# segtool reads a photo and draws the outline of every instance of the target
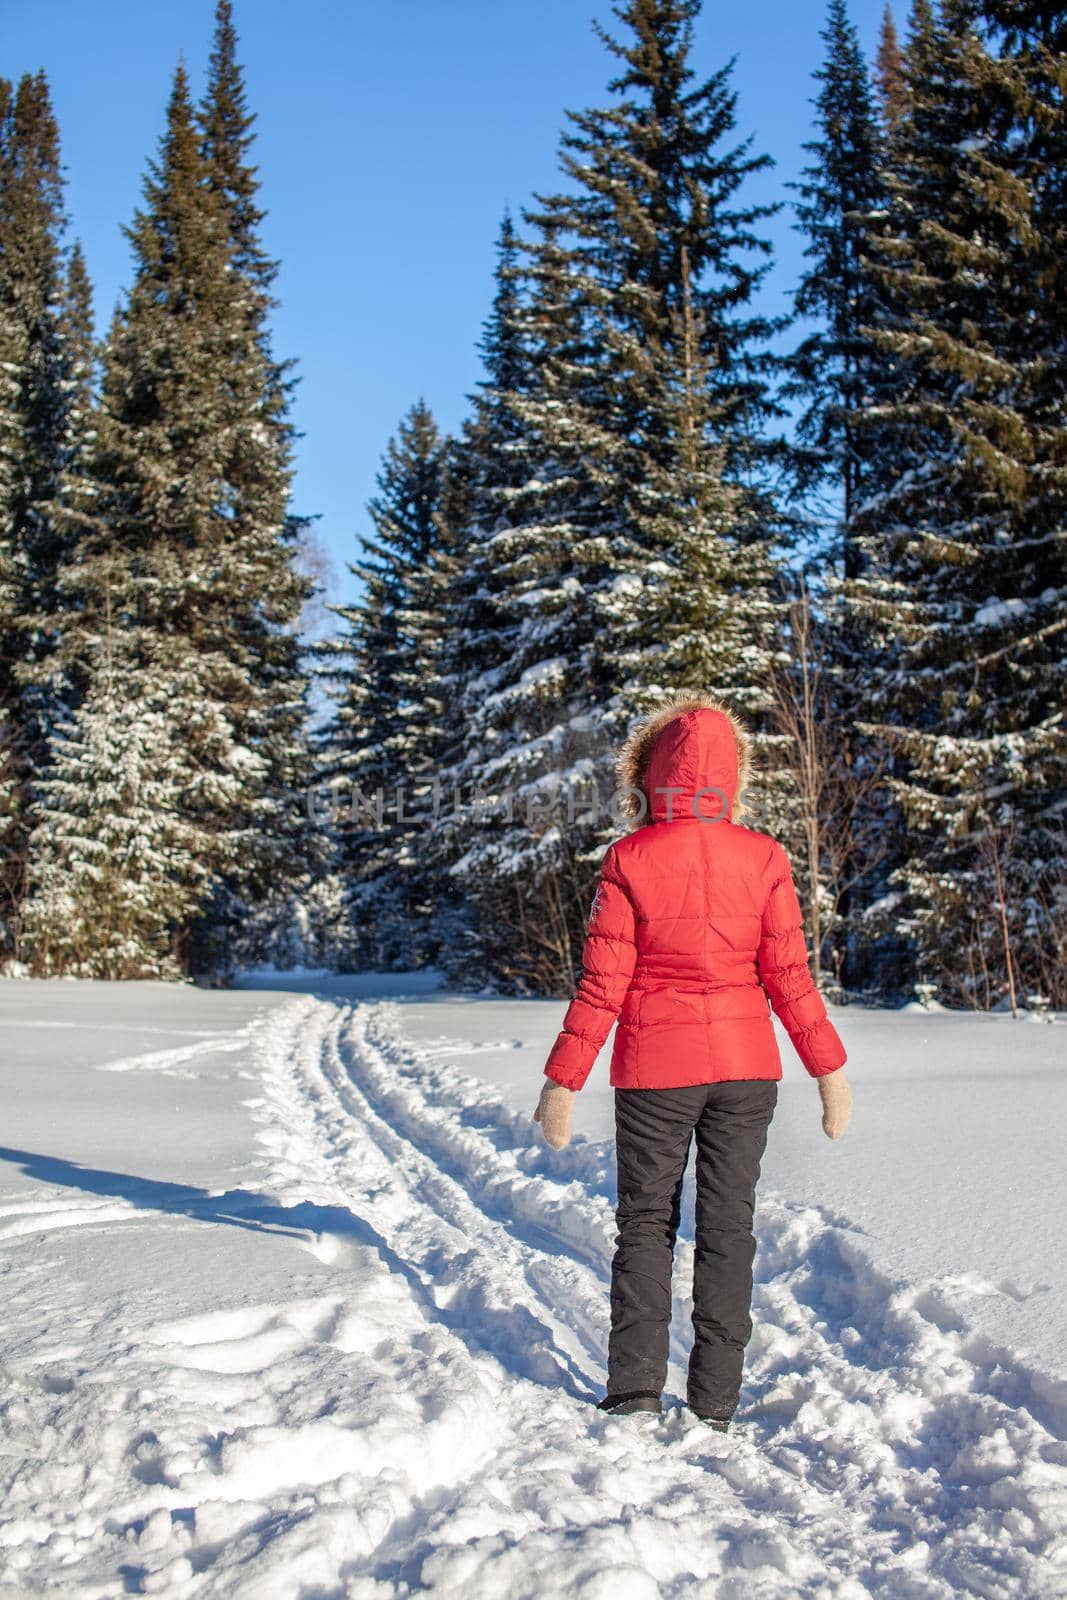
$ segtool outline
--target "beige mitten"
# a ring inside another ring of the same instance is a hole
[[[533,1115],[533,1120],[540,1124],[545,1141],[552,1148],[558,1150],[564,1148],[570,1141],[571,1137],[575,1092],[560,1085],[549,1078],[544,1084],[538,1105]]]
[[[824,1131],[832,1140],[841,1137],[849,1125],[852,1105],[851,1089],[842,1067],[820,1076],[817,1080],[823,1108],[822,1125]]]

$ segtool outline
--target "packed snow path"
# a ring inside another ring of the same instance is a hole
[[[602,1390],[612,1225],[609,1149],[586,1142],[555,1155],[481,1084],[406,1042],[394,1003],[339,1004],[306,996],[271,1008],[245,1030],[109,1064],[182,1075],[212,1046],[240,1052],[262,1156],[254,1182],[221,1191],[162,1182],[124,1191],[116,1173],[91,1173],[7,1151],[42,1186],[0,1202],[2,1261],[23,1296],[2,1377],[0,1558],[8,1595],[106,1596],[128,1594],[378,1600],[423,1592],[492,1600],[651,1600],[655,1597],[1035,1597],[1067,1594],[1067,1452],[1058,1410],[1025,1370],[972,1337],[928,1288],[885,1281],[848,1225],[761,1191],[754,1337],[749,1350],[742,1425],[727,1437],[711,1434],[677,1404],[661,1419],[608,1419],[589,1404]],[[316,1264],[293,1297],[239,1295],[219,1309],[164,1321],[111,1320],[92,1307],[59,1339],[50,1274],[24,1262],[35,1241],[56,1228],[92,1230],[104,1252],[151,1208],[193,1230],[277,1236],[271,1248],[309,1251]],[[673,1388],[681,1390],[689,1306],[679,1294]],[[691,1272],[689,1245],[681,1244],[679,1283]]]

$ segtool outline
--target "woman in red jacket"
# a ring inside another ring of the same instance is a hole
[[[547,1080],[535,1115],[549,1144],[560,1149],[570,1138],[573,1102],[617,1018],[612,1060],[618,1173],[617,1240],[613,1262],[607,1394],[600,1407],[613,1412],[658,1411],[667,1374],[673,1250],[679,1222],[682,1177],[695,1136],[697,1182],[692,1350],[688,1376],[687,1403],[701,1418],[724,1432],[738,1402],[744,1351],[752,1333],[753,1200],[782,1068],[768,1003],[781,1020],[809,1074],[820,1082],[825,1133],[836,1139],[847,1127],[852,1099],[842,1066],[847,1056],[810,975],[799,907],[787,854],[773,838],[738,824],[749,765],[749,737],[735,716],[715,702],[693,697],[670,702],[640,723],[621,751],[618,770],[635,816],[635,829],[607,849],[588,921],[582,975],[545,1069]]]

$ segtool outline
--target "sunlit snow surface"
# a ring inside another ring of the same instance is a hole
[[[838,1145],[821,1136],[815,1088],[788,1053],[758,1201],[757,1285],[741,1421],[728,1436],[710,1434],[674,1401],[662,1419],[609,1419],[589,1404],[602,1393],[613,1177],[606,1056],[579,1100],[577,1142],[559,1155],[539,1145],[528,1116],[562,1005],[445,995],[428,978],[263,977],[242,991],[208,992],[159,984],[0,983],[4,1123],[0,1170],[0,1596],[238,1596],[253,1600],[385,1600],[424,1592],[473,1600],[652,1600],[656,1597],[1048,1597],[1067,1594],[1067,1251],[1064,1238],[1067,1025],[943,1014],[838,1011],[855,1091],[855,1125]],[[683,1389],[691,1246],[681,1242],[671,1391]]]

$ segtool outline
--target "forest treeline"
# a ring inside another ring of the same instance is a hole
[[[0,84],[0,919],[7,971],[109,977],[216,975],[262,960],[353,969],[438,964],[458,984],[548,995],[572,988],[601,853],[619,831],[612,754],[637,714],[666,695],[691,690],[725,699],[756,731],[755,816],[794,854],[818,981],[838,999],[911,996],[974,1007],[1067,1005],[1064,678],[1067,404],[1067,13],[1021,0],[915,0],[902,40],[887,9],[875,63],[867,64],[843,0],[829,0],[802,180],[766,204],[768,157],[740,136],[730,63],[703,80],[691,66],[701,0],[622,0],[599,32],[612,72],[600,105],[567,115],[559,146],[560,186],[500,220],[494,288],[478,347],[483,372],[459,431],[446,435],[418,397],[391,436],[353,571],[361,582],[325,643],[304,640],[300,618],[315,587],[304,554],[307,519],[293,513],[292,367],[270,342],[276,262],[265,252],[249,110],[229,0],[219,0],[206,91],[196,103],[180,67],[129,237],[132,283],[105,334],[94,334],[87,266],[67,227],[58,132],[44,72]],[[767,314],[768,220],[784,205],[806,240],[790,314]],[[316,675],[330,695],[327,715],[311,715]]]

